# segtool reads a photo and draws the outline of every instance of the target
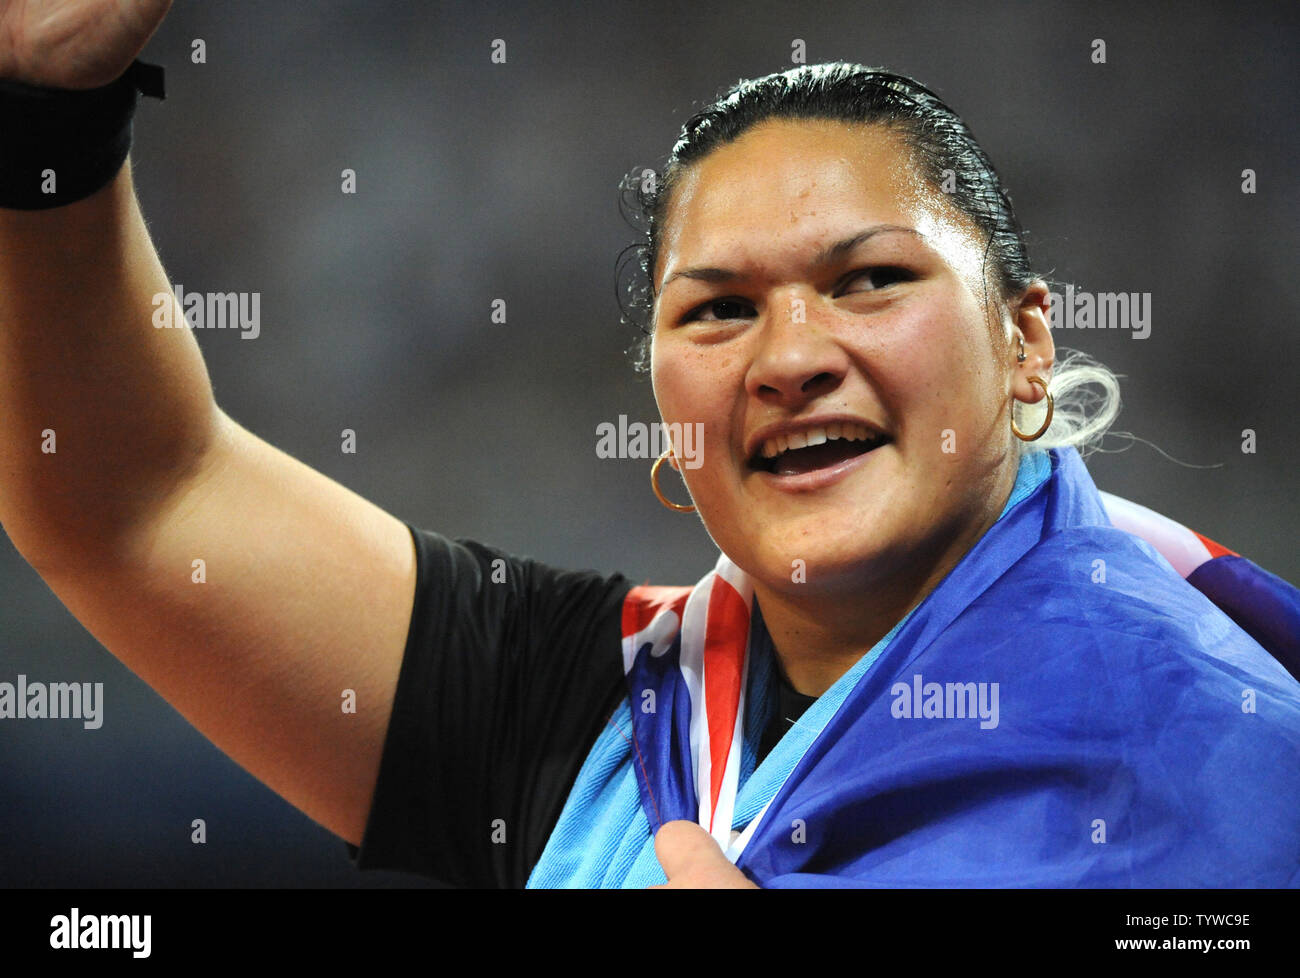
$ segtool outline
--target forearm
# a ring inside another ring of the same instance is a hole
[[[151,243],[132,187],[129,161],[108,186],[88,198],[63,207],[34,211],[0,210],[0,522],[25,558],[40,567],[113,546],[165,502],[197,467],[217,431],[218,414],[198,345],[188,329],[155,328],[156,295],[174,303],[168,278]],[[172,308],[171,322],[184,323],[180,308]]]

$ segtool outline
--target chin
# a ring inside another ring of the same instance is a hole
[[[751,552],[750,575],[770,588],[787,593],[840,593],[870,586],[873,581],[897,566],[903,547],[868,546],[861,533],[848,526],[829,533],[823,519],[816,541],[800,546],[796,537],[768,543]]]

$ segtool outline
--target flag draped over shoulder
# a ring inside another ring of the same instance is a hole
[[[736,807],[751,656],[764,636],[749,580],[726,557],[694,588],[636,588],[624,602],[623,647],[629,694],[632,766],[651,834],[667,821],[689,818],[709,830],[736,865],[762,886],[957,886],[1212,887],[1300,885],[1300,686],[1292,675],[1300,661],[1300,592],[1241,557],[1150,511],[1097,491],[1075,449],[1052,449],[1050,478],[1000,519],[924,601],[837,687],[757,813],[746,820]]]
[[[1293,677],[1300,679],[1300,591],[1287,582],[1220,544],[1152,510],[1102,491],[1099,496],[1113,525],[1139,537],[1154,547],[1179,575],[1203,593],[1286,667]]]

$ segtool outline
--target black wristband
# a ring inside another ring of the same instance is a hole
[[[34,210],[58,207],[86,198],[112,181],[129,153],[137,93],[160,99],[165,98],[162,67],[136,61],[115,81],[103,87],[83,91],[37,87],[0,79],[0,208]]]

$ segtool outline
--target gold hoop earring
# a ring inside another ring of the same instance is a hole
[[[658,477],[661,466],[673,452],[670,447],[659,457],[652,467],[650,476],[653,490],[659,501],[666,507],[679,512],[695,512],[697,508],[693,505],[683,505],[675,503],[665,497],[658,484]]]
[[[1011,427],[1014,434],[1023,441],[1034,441],[1041,437],[1046,431],[1052,420],[1054,408],[1054,398],[1048,390],[1047,385],[1041,378],[1035,376],[1028,378],[1028,383],[1037,385],[1042,388],[1047,400],[1047,411],[1046,416],[1039,429],[1033,435],[1027,435],[1017,428],[1014,417],[1014,402],[1013,405],[1011,419]]]

